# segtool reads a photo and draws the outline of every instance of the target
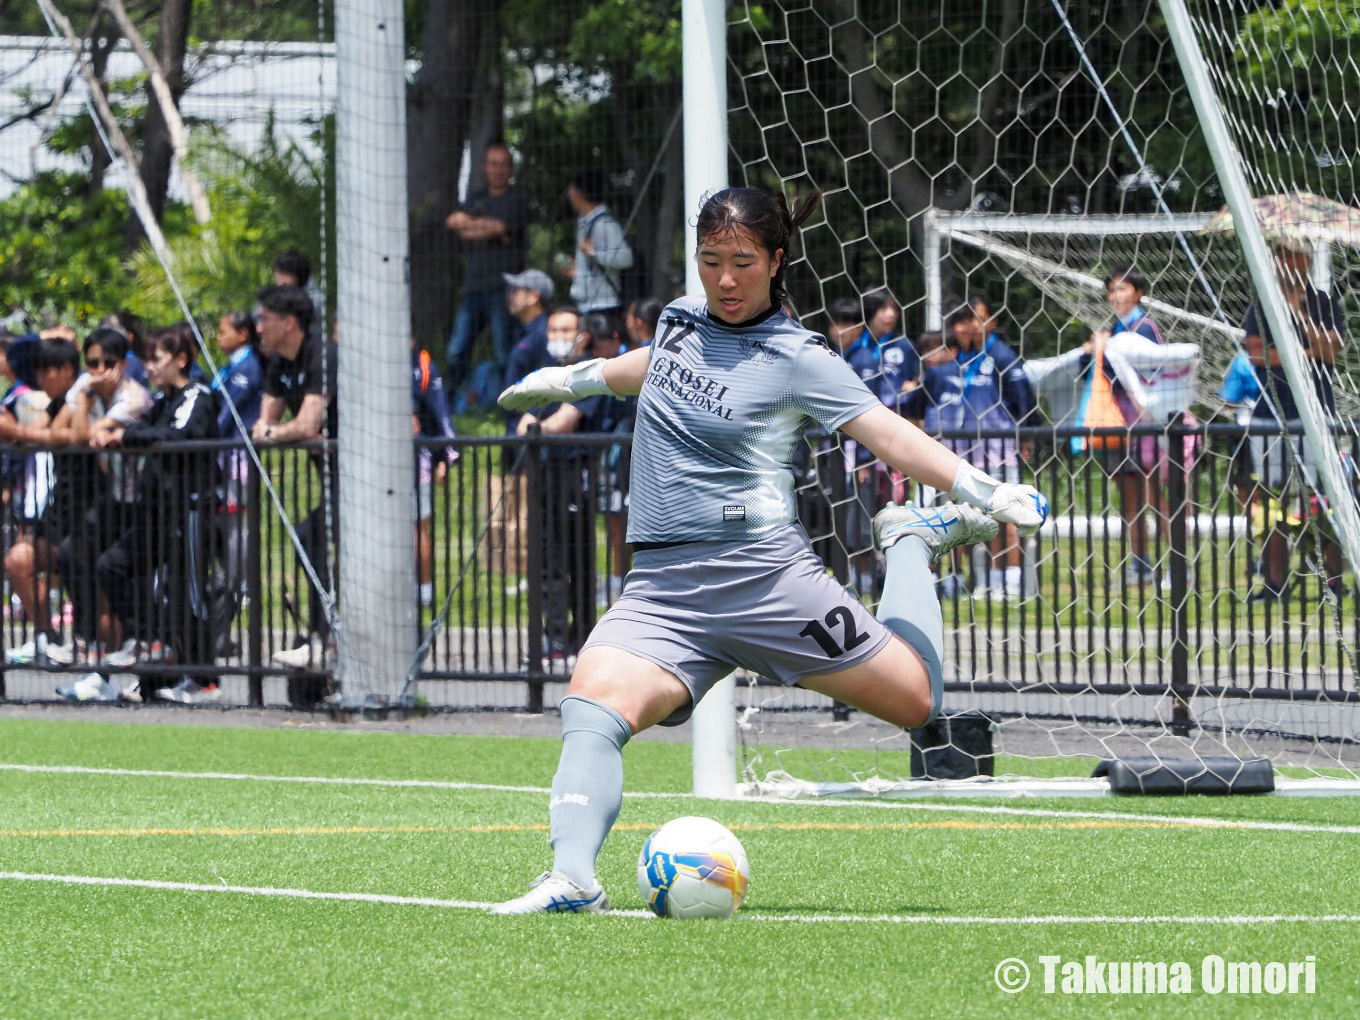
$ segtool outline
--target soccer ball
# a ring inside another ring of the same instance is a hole
[[[701,817],[681,817],[658,828],[645,842],[638,861],[639,889],[644,900],[657,916],[679,918],[727,918],[741,906],[749,881],[749,867],[744,849],[733,833],[715,820]]]

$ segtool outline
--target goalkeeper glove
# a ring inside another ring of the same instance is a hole
[[[967,503],[985,512],[1001,523],[1015,525],[1018,536],[1027,537],[1036,533],[1048,517],[1048,499],[1033,486],[999,482],[962,460],[950,493],[950,499]]]
[[[570,402],[597,395],[617,396],[606,383],[603,376],[604,359],[594,359],[569,366],[554,366],[536,370],[502,392],[497,402],[505,411],[518,412],[557,402]]]

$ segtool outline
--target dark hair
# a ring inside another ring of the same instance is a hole
[[[829,316],[833,324],[840,326],[854,325],[862,322],[865,318],[861,313],[861,303],[852,297],[843,297],[832,301],[828,309]]]
[[[577,317],[579,323],[582,314],[575,306],[567,304],[562,304],[551,309],[547,314],[549,318],[558,314],[569,313]]]
[[[77,375],[80,369],[81,351],[75,344],[68,340],[57,337],[50,337],[39,341],[33,353],[32,360],[33,370],[37,372],[69,366]]]
[[[864,321],[870,321],[885,307],[892,305],[897,308],[895,300],[886,288],[880,288],[863,296],[862,309]]]
[[[118,360],[126,359],[130,346],[128,336],[119,329],[101,326],[90,333],[85,339],[82,346],[82,353],[87,355],[91,347],[99,346],[106,357],[112,357]]]
[[[939,331],[927,331],[919,335],[914,343],[919,353],[925,354],[940,347],[948,345],[944,334]]]
[[[296,279],[298,287],[305,287],[310,280],[311,272],[310,262],[306,255],[296,249],[291,249],[282,253],[275,258],[273,265],[273,270],[291,275]]]
[[[581,321],[581,331],[589,335],[592,341],[603,338],[621,338],[621,331],[612,316],[599,312],[593,312],[585,314]]]
[[[643,321],[650,333],[655,334],[658,322],[665,306],[663,302],[653,297],[638,298],[629,305],[629,314]]]
[[[106,315],[100,322],[100,326],[113,328],[124,334],[129,342],[129,350],[140,357],[144,349],[144,326],[139,318],[126,310],[119,310]]]
[[[294,317],[304,335],[308,333],[315,311],[310,298],[300,286],[272,285],[263,288],[257,292],[257,299],[261,307],[277,315]]]
[[[594,204],[599,204],[604,200],[606,189],[606,174],[598,168],[583,168],[575,172],[570,179],[569,186],[574,187],[589,201]]]
[[[1108,273],[1104,280],[1104,285],[1107,290],[1116,282],[1121,280],[1127,283],[1137,291],[1144,294],[1148,293],[1148,283],[1145,277],[1130,265],[1115,268]]]
[[[197,358],[197,342],[190,326],[182,322],[154,332],[147,337],[148,352],[154,349],[162,350],[176,361],[182,355],[187,356],[188,360],[184,370],[187,372]]]
[[[972,308],[965,304],[963,307],[957,308],[947,316],[945,323],[947,327],[952,327],[959,324],[974,322],[977,318],[976,314]]]
[[[763,191],[750,188],[727,188],[705,197],[696,224],[696,235],[700,243],[713,238],[723,239],[740,231],[750,234],[771,257],[781,248],[784,252],[784,258],[771,280],[771,300],[773,304],[782,304],[785,298],[784,275],[789,260],[790,240],[794,232],[820,205],[822,193],[815,189],[797,201],[791,211],[782,192],[776,192],[773,196]]]
[[[976,317],[983,318],[991,318],[992,314],[992,308],[988,299],[983,295],[975,293],[967,297],[966,304]],[[983,312],[986,313],[984,317]]]
[[[247,345],[252,349],[258,350],[259,342],[259,336],[253,315],[247,310],[236,310],[226,313],[223,317],[227,319],[232,329],[245,334]]]

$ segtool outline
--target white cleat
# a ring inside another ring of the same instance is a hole
[[[530,883],[530,892],[522,896],[491,907],[489,912],[493,914],[512,915],[546,913],[604,913],[609,911],[608,897],[597,879],[588,890],[580,886],[560,872],[545,872]]]
[[[905,537],[913,535],[922,539],[930,551],[930,559],[933,564],[946,552],[959,545],[989,541],[998,534],[998,522],[982,511],[971,506],[952,502],[936,507],[897,506],[891,503],[878,513],[873,519],[874,545],[881,552]]]

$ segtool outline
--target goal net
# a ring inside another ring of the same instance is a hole
[[[1278,374],[1257,378],[1243,326],[1267,321],[1241,239],[1223,209],[1225,190],[1156,4],[1127,5],[1115,19],[1041,5],[870,6],[826,1],[739,8],[730,24],[731,148],[747,182],[826,192],[825,217],[803,230],[803,258],[791,267],[794,301],[804,321],[834,334],[842,300],[885,290],[902,315],[898,328],[927,366],[964,359],[992,333],[1020,356],[1038,407],[1031,413],[1007,389],[941,434],[959,452],[980,451],[1049,494],[1053,517],[1036,538],[963,553],[939,570],[946,629],[946,714],[981,712],[967,727],[990,730],[995,760],[978,761],[980,744],[942,732],[912,737],[815,696],[750,678],[738,695],[742,777],[747,791],[793,795],[950,789],[924,782],[920,744],[952,744],[966,765],[1054,792],[1104,789],[1088,779],[1100,758],[1272,759],[1278,783],[1360,778],[1355,709],[1360,617],[1336,500],[1354,501],[1350,454],[1360,369],[1351,335],[1355,256],[1354,127],[1348,125],[1352,15],[1318,13],[1313,5],[1193,4],[1204,59],[1232,126],[1234,152],[1258,197],[1304,193],[1332,200],[1286,222],[1260,221],[1269,245],[1294,252],[1294,292],[1335,297],[1334,359],[1307,358],[1336,394],[1321,415],[1344,487],[1326,486],[1300,420],[1310,402]],[[882,589],[881,567],[871,553],[867,519],[888,497],[932,499],[850,446],[815,440],[802,475],[800,513],[829,566],[872,605]],[[1091,418],[1092,336],[1105,332],[1100,354],[1129,433],[1116,444],[1084,432]],[[1144,326],[1114,311],[1105,282],[1114,272],[1142,282]],[[1134,330],[1160,341],[1151,352],[1124,335]]]

